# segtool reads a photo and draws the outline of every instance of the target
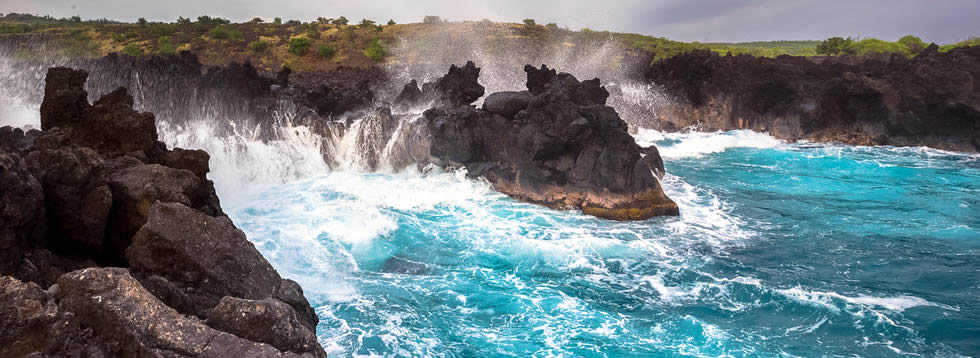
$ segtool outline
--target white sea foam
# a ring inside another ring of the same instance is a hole
[[[640,128],[634,136],[640,146],[647,146],[668,140],[672,143],[658,145],[659,152],[664,159],[698,158],[708,154],[723,152],[731,148],[777,148],[785,145],[785,142],[775,138],[765,133],[760,133],[747,130],[739,130],[724,132],[698,132],[694,131],[671,133],[665,133],[650,129]]]
[[[873,308],[878,307],[895,312],[901,312],[910,308],[923,306],[932,307],[936,307],[947,310],[956,311],[960,311],[956,307],[928,301],[918,297],[908,295],[904,295],[892,297],[877,297],[865,295],[847,296],[834,292],[814,291],[797,286],[787,289],[777,289],[773,291],[800,302],[808,304],[827,308],[833,311],[840,311],[839,303],[846,305],[858,305],[867,308]]]

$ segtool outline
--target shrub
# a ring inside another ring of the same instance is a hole
[[[853,40],[849,37],[846,39],[839,37],[832,37],[825,40],[819,44],[816,48],[816,53],[826,55],[836,55],[841,53],[853,43]]]
[[[909,49],[903,45],[896,42],[890,42],[872,38],[867,38],[852,44],[845,49],[848,54],[860,56],[870,56],[896,53],[907,57],[910,53]]]
[[[359,24],[359,25],[361,28],[365,28],[374,27],[375,25],[375,21],[367,19],[363,19]]]
[[[158,39],[158,44],[157,53],[160,55],[172,55],[176,54],[176,47],[170,42],[170,38],[167,36],[163,36]]]
[[[347,18],[343,16],[341,16],[337,19],[335,21],[334,19],[332,23],[336,25],[347,25],[349,22]]]
[[[524,19],[523,21],[524,25],[529,27],[534,26],[536,26],[536,21],[533,19]]]
[[[306,54],[311,44],[311,39],[304,37],[296,37],[291,39],[289,43],[289,47],[288,51],[293,54],[298,56],[302,56]]]
[[[364,53],[367,57],[377,62],[381,62],[387,55],[387,51],[386,49],[379,39],[372,39],[369,43]]]
[[[69,19],[73,22],[77,22],[75,23],[81,22],[81,20],[80,16],[74,15],[76,16],[73,16]]]
[[[122,50],[123,53],[129,56],[136,57],[138,57],[143,56],[144,52],[140,47],[135,44],[127,44]]]
[[[264,23],[264,20],[258,17],[254,17],[253,19],[248,22],[254,24],[259,24]]]
[[[924,50],[927,45],[919,38],[910,34],[899,39],[898,42],[908,48],[911,54],[917,54]]]
[[[213,18],[206,15],[202,15],[197,18],[197,23],[208,26],[215,26],[219,25],[230,24],[230,20],[218,17]]]
[[[389,19],[391,20],[388,20],[387,25],[394,25],[396,24],[394,20],[393,19]]]
[[[297,20],[288,20],[286,23],[287,25],[292,26],[301,25],[302,23],[301,21]]]
[[[558,25],[555,23],[549,23],[545,25],[548,28],[554,30],[558,29]]]
[[[191,23],[191,20],[188,18],[184,18],[180,16],[179,16],[176,22],[177,24],[182,25],[186,25]]]
[[[269,44],[268,42],[260,40],[256,41],[254,41],[248,44],[249,49],[255,53],[259,53],[263,52],[268,49]]]
[[[141,26],[146,26],[148,22],[145,18],[140,17],[137,21],[137,24]]]
[[[241,40],[243,36],[241,32],[236,30],[227,28],[223,26],[219,26],[211,29],[209,32],[210,37],[214,39],[223,40]]]
[[[424,16],[423,21],[423,23],[428,24],[434,24],[441,23],[444,21],[438,16]]]
[[[273,24],[277,25],[281,25],[282,23],[282,19],[279,17],[275,17],[273,21]]]
[[[317,54],[320,58],[327,59],[328,59],[334,56],[336,52],[336,50],[333,46],[327,45],[320,45],[317,50]]]

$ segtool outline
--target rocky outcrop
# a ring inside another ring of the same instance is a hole
[[[667,130],[699,125],[702,130],[748,129],[767,132],[776,137],[787,140],[834,141],[858,145],[926,146],[956,151],[975,152],[980,150],[980,53],[980,47],[957,48],[943,54],[933,45],[911,60],[897,55],[884,60],[839,58],[811,59],[800,57],[759,58],[745,55],[723,56],[707,51],[696,51],[654,63],[646,75],[648,80],[663,87],[666,93],[674,96],[674,101],[658,111],[657,121],[644,124]]]
[[[0,129],[0,255],[0,356],[20,357],[35,353],[46,356],[326,357],[314,334],[318,318],[297,283],[282,278],[222,211],[208,174],[208,154],[198,150],[169,150],[157,138],[153,115],[136,111],[126,88],[115,89],[91,105],[84,87],[87,72],[53,67],[48,73],[41,118],[43,132],[27,133],[7,127]],[[256,92],[266,83],[245,81]]]
[[[489,95],[481,110],[468,105],[481,96],[483,87],[477,82],[479,69],[470,61],[463,67],[453,66],[445,77],[422,87],[436,89],[442,103],[423,114],[431,132],[430,161],[445,167],[466,167],[469,175],[486,177],[497,190],[518,199],[562,210],[580,209],[587,214],[615,220],[641,220],[656,216],[680,214],[677,205],[665,195],[650,165],[655,159],[642,160],[641,149],[627,131],[627,126],[612,107],[606,106],[607,93],[597,79],[580,81],[570,74],[557,72],[544,66],[539,69],[527,65],[528,91],[497,93]],[[646,154],[660,157],[655,151]]]

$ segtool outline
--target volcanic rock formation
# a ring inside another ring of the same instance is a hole
[[[0,127],[0,276],[0,357],[17,357],[38,353],[42,356],[293,357],[326,357],[314,334],[318,318],[297,283],[282,278],[223,213],[208,174],[208,153],[198,150],[169,150],[157,138],[154,115],[133,110],[133,98],[121,87],[90,105],[84,86],[88,73],[67,68],[49,68],[41,111],[42,132]],[[255,91],[268,84],[248,85]]]
[[[580,81],[570,74],[557,72],[544,66],[537,68],[526,66],[528,91],[495,93],[488,96],[480,110],[469,105],[483,94],[484,89],[477,81],[480,69],[469,61],[464,67],[452,66],[448,74],[432,84],[423,85],[423,98],[430,92],[442,99],[435,106],[423,114],[431,132],[430,161],[443,167],[465,167],[469,175],[486,177],[497,190],[518,199],[562,210],[580,209],[587,214],[615,220],[641,220],[656,216],[680,214],[677,205],[664,194],[650,164],[660,161],[656,150],[647,153],[657,157],[644,161],[641,149],[627,131],[627,126],[614,109],[606,105],[608,93],[596,79]],[[410,85],[404,92],[417,92]],[[414,97],[403,94],[400,98]]]
[[[674,95],[676,100],[658,111],[658,121],[647,124],[668,130],[700,125],[702,130],[749,129],[768,132],[778,138],[790,140],[836,141],[858,145],[926,146],[943,149],[970,152],[980,152],[980,47],[957,48],[945,53],[939,53],[934,43],[912,60],[896,55],[882,59],[825,58],[821,61],[800,57],[759,58],[746,55],[724,56],[708,51],[696,51],[657,62],[647,72],[646,79],[663,87],[666,93]]]

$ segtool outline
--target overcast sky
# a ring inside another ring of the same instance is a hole
[[[202,14],[229,18],[237,22],[255,17],[312,20],[319,16],[336,17],[343,15],[353,21],[367,18],[379,21],[420,22],[424,15],[437,15],[450,20],[476,20],[487,18],[492,20],[517,22],[525,18],[534,18],[541,24],[552,22],[577,30],[585,27],[623,32],[633,32],[685,41],[717,42],[822,39],[832,36],[874,37],[893,41],[906,34],[916,34],[927,42],[950,43],[980,35],[980,0],[837,0],[815,1],[791,0],[620,0],[589,1],[581,0],[546,1],[518,0],[472,1],[458,0],[181,0],[0,0],[0,13],[23,12],[64,17],[78,14],[84,18],[107,18],[131,22],[140,17],[158,21],[172,21],[181,16],[193,18]]]

